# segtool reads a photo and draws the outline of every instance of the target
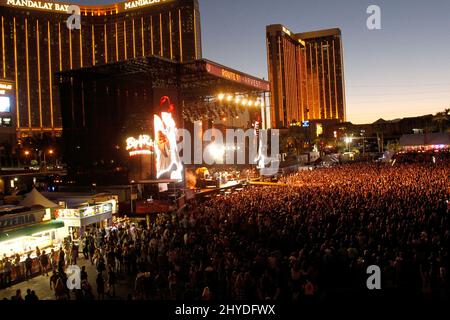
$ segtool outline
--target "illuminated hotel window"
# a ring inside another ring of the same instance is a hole
[[[0,118],[0,126],[5,127],[10,127],[12,126],[12,122],[11,118]]]

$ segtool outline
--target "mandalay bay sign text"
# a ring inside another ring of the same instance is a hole
[[[55,11],[67,13],[71,5],[53,2],[44,1],[28,0],[7,0],[5,1],[0,1],[0,3],[6,3],[7,6],[33,9],[51,11]],[[128,10],[137,9],[143,7],[160,4],[173,1],[174,0],[133,0],[131,1],[123,2],[116,5],[119,12]],[[89,8],[89,6],[80,6],[83,8]]]
[[[61,4],[49,2],[36,1],[30,0],[7,0],[7,5],[17,7],[21,7],[35,9],[54,11],[68,12],[68,10],[70,6],[69,4]]]
[[[161,3],[168,2],[172,0],[135,0],[133,1],[125,2],[124,4],[124,8],[125,10],[134,9],[151,5]]]

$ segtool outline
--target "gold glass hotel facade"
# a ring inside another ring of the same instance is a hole
[[[0,113],[0,118],[7,117],[11,118],[18,138],[46,132],[57,135],[62,129],[60,102],[58,86],[53,75],[57,72],[94,66],[146,56],[154,55],[181,62],[196,60],[202,58],[199,5],[197,0],[139,0],[100,6],[78,6],[81,10],[81,29],[69,29],[66,23],[70,15],[68,11],[70,4],[45,1],[21,0],[0,0],[0,83],[10,84],[14,91],[10,98],[10,107],[5,114]]]
[[[288,127],[293,124],[309,120],[321,120],[336,119],[342,121],[346,120],[345,92],[344,81],[343,52],[341,34],[340,29],[331,29],[295,34],[282,25],[271,25],[267,27],[267,43],[269,78],[271,89],[271,118],[273,127]]]

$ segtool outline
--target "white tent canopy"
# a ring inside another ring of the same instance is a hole
[[[34,206],[39,205],[45,208],[53,208],[58,207],[58,205],[48,199],[44,196],[35,188],[33,188],[33,189],[30,193],[26,194],[24,199],[22,200],[20,204],[21,206],[30,207]]]

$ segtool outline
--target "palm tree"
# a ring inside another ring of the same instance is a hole
[[[450,118],[450,108],[448,108],[441,112],[439,112],[434,116],[433,117],[432,121],[437,123],[439,130],[439,132],[443,132],[444,130],[444,125],[445,123],[446,125]]]

